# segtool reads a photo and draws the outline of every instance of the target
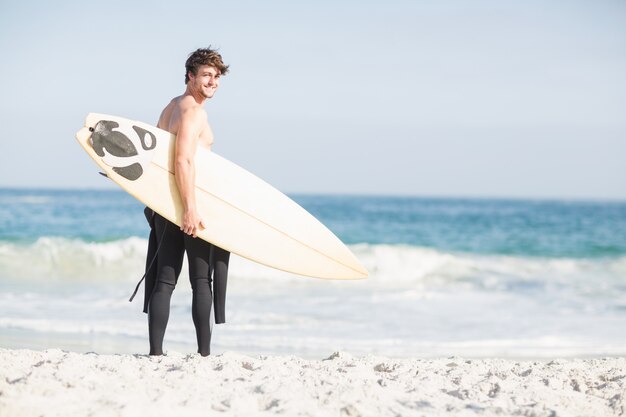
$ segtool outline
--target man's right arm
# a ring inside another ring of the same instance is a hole
[[[202,109],[188,109],[181,114],[181,118],[176,140],[175,159],[175,177],[178,188],[184,209],[181,228],[184,233],[191,235],[196,236],[198,231],[204,227],[202,220],[197,212],[195,193],[195,155],[198,139],[202,128],[204,115]]]

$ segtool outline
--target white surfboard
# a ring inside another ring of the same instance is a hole
[[[335,235],[303,208],[279,191],[249,172],[203,147],[198,147],[196,154],[196,200],[198,210],[207,228],[198,233],[199,237],[224,249],[253,261],[281,270],[301,275],[329,279],[355,279],[367,277],[367,271],[350,251]],[[168,132],[147,124],[109,115],[90,113],[86,118],[85,125],[76,135],[81,146],[107,175],[127,192],[175,224],[181,225],[182,206],[174,175],[175,136]]]

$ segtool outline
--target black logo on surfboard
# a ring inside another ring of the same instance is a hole
[[[106,165],[112,167],[113,171],[125,178],[134,181],[142,176],[146,166],[150,163],[152,156],[152,151],[156,146],[156,136],[150,131],[134,125],[132,125],[132,131],[114,121],[103,120],[98,122],[95,126],[91,137],[93,149]]]

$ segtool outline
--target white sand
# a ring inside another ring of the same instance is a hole
[[[266,416],[273,415],[296,416],[559,416],[626,416],[626,358],[558,360],[540,362],[493,359],[481,360],[449,359],[392,359],[374,356],[356,357],[343,353],[336,353],[326,360],[306,360],[291,356],[254,357],[230,353],[205,358],[175,353],[155,358],[142,355],[107,355],[71,353],[58,350],[37,351],[0,349],[0,417],[56,416]]]

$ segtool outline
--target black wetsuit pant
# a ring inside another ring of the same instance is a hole
[[[178,226],[170,222],[159,215],[155,213],[155,227],[156,235],[162,238],[157,259],[157,273],[155,287],[151,297],[148,309],[150,355],[163,355],[163,340],[169,317],[170,307],[170,300],[182,268],[184,254],[186,250],[189,266],[189,276],[193,293],[192,300],[192,315],[197,337],[198,351],[203,357],[210,354],[211,327],[210,318],[212,305],[211,276],[211,244],[199,238],[195,238],[182,232]]]

